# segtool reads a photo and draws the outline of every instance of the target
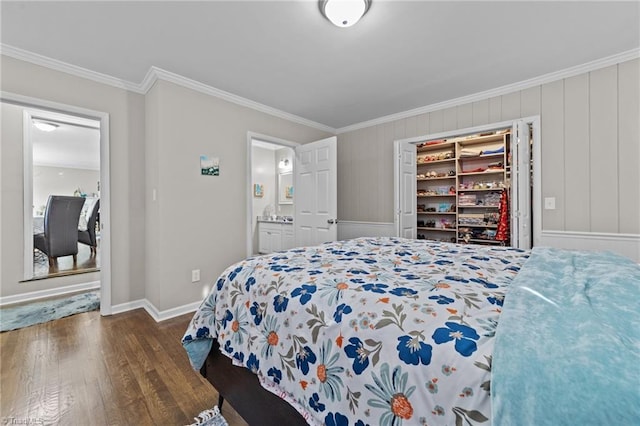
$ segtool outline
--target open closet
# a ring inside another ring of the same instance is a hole
[[[533,149],[535,119],[530,119],[420,137],[396,141],[396,223],[398,235],[404,237],[467,244],[476,244],[532,248],[534,221],[532,194],[534,167]]]

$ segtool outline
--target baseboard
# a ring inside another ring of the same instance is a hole
[[[159,311],[147,298],[112,306],[112,314],[117,314],[126,312],[132,310],[141,308],[145,309],[150,316],[157,322],[163,321],[172,318],[188,313],[195,312],[200,305],[202,301],[195,302],[177,307],[162,311]]]
[[[91,281],[93,282],[84,283],[61,287],[54,288],[8,296],[0,297],[0,306],[18,303],[36,301],[36,300],[59,296],[77,292],[98,289],[100,288],[100,281]]]
[[[595,250],[610,251],[632,259],[635,263],[640,263],[640,235],[636,234],[596,233],[586,232],[554,231],[546,230],[541,232],[540,242],[536,245],[567,249],[584,250]]]
[[[362,237],[390,237],[395,236],[396,232],[394,223],[376,222],[344,221],[338,221],[338,240],[344,240]]]

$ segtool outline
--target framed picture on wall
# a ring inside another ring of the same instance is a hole
[[[256,183],[255,185],[254,183],[254,197],[262,198],[264,195],[264,189],[263,184]]]

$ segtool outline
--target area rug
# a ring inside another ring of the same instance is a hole
[[[194,419],[196,422],[188,426],[228,426],[226,419],[222,415],[218,406],[214,406],[213,409],[203,411]]]
[[[13,307],[9,307],[0,309],[0,331],[6,331],[13,330],[58,319],[79,313],[92,311],[98,309],[100,305],[99,291],[93,291],[74,295],[69,297],[29,303]]]

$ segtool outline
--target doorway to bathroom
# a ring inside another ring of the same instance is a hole
[[[295,241],[293,221],[295,212],[294,207],[295,200],[293,178],[295,155],[294,147],[298,144],[262,135],[250,135],[250,180],[251,184],[249,205],[248,255],[264,254],[295,247]]]

